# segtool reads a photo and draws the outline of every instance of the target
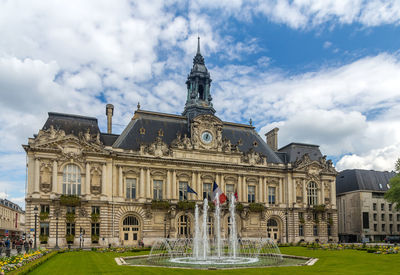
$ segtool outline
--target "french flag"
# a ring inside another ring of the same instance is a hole
[[[226,201],[227,197],[226,196],[218,186],[214,180],[213,189],[213,200],[215,204],[216,202],[217,195],[219,198],[219,203],[222,204]]]

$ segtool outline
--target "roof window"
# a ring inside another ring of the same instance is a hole
[[[379,183],[379,188],[382,189],[382,185],[383,184]]]
[[[390,185],[388,184],[387,183],[387,188],[390,189]]]

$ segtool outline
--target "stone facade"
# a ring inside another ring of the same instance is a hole
[[[279,150],[270,148],[255,131],[253,126],[221,121],[215,114],[211,102],[209,75],[198,48],[191,73],[188,79],[188,101],[183,115],[164,114],[137,109],[130,123],[120,135],[110,134],[111,122],[107,134],[99,132],[96,118],[51,113],[44,127],[24,146],[28,160],[28,181],[26,197],[27,228],[33,228],[34,217],[33,208],[37,206],[50,215],[43,215],[40,224],[42,234],[48,234],[47,246],[54,246],[58,234],[58,245],[66,246],[67,234],[74,245],[78,245],[82,234],[85,246],[98,245],[138,245],[138,240],[143,240],[146,245],[161,237],[193,237],[193,201],[201,205],[204,197],[211,197],[214,181],[227,194],[237,193],[240,208],[237,214],[238,232],[239,237],[270,237],[279,242],[318,241],[324,242],[337,241],[337,219],[335,185],[336,171],[320,152],[318,146],[293,143]],[[229,214],[227,205],[223,205],[222,235],[228,237]],[[213,213],[209,212],[210,235],[213,234]],[[187,193],[188,186],[199,194]],[[67,195],[76,194],[78,199]],[[108,118],[113,115],[107,110]]]
[[[0,238],[8,237],[12,239],[21,237],[25,230],[25,213],[20,206],[6,199],[0,199]]]

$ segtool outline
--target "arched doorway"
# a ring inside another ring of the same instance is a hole
[[[276,241],[280,240],[281,234],[279,229],[279,225],[277,220],[274,218],[270,218],[267,222],[267,237],[272,239],[275,241]]]
[[[138,245],[138,243],[141,238],[141,231],[140,222],[138,218],[136,216],[132,215],[128,215],[123,219],[122,224],[122,229],[120,235],[123,245]]]

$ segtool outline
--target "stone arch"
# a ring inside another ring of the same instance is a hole
[[[141,207],[135,206],[123,206],[116,212],[114,220],[114,228],[115,236],[118,236],[119,240],[123,245],[125,241],[125,245],[137,245],[139,240],[144,238],[142,237],[144,237],[143,231],[144,233],[145,217],[145,212]],[[128,217],[128,216],[132,216],[136,218],[138,220],[139,224],[139,231],[137,237],[138,241],[137,239],[133,244],[132,241],[132,236],[129,236],[129,242],[126,241],[124,239],[123,223],[124,219]]]
[[[286,233],[286,220],[285,213],[282,211],[271,210],[267,210],[264,217],[265,217],[265,229],[267,232],[267,236],[268,238],[268,233],[270,233],[270,237],[274,239],[274,232],[269,230],[269,229],[273,229],[268,227],[268,221],[273,218],[277,223],[278,233],[277,231],[278,237],[274,240],[282,242]]]

